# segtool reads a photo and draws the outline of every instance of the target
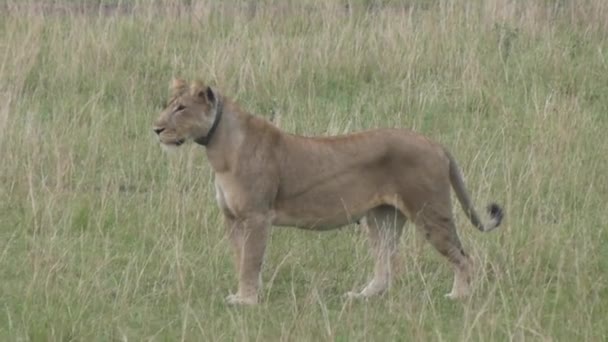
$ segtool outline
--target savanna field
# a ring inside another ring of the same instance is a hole
[[[0,0],[0,341],[325,341],[607,341],[608,332],[608,3],[601,0],[560,1],[466,0],[195,1],[28,1]],[[478,210],[495,199],[507,212],[502,227],[490,233],[480,234],[468,221],[453,196],[459,235],[477,265],[472,297],[456,302],[443,297],[451,288],[453,271],[412,224],[407,226],[400,246],[401,265],[392,289],[383,296],[364,301],[347,301],[342,294],[362,287],[371,276],[373,262],[362,227],[354,225],[323,233],[275,227],[265,259],[262,303],[255,307],[228,307],[223,299],[237,288],[231,253],[214,196],[213,178],[202,147],[187,143],[173,154],[162,151],[150,127],[168,97],[168,85],[173,76],[202,79],[252,113],[271,119],[286,131],[306,135],[333,135],[377,127],[404,127],[417,130],[449,147],[459,162]]]

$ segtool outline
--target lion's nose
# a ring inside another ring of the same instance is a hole
[[[158,135],[166,129],[164,128],[153,128],[153,131]]]

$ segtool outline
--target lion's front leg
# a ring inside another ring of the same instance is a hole
[[[233,262],[237,276],[237,278],[240,273],[241,263],[241,258],[243,247],[243,231],[242,226],[238,223],[240,222],[236,220],[230,215],[224,213],[224,221],[226,230],[232,249],[233,258]]]
[[[258,304],[258,292],[261,286],[260,276],[267,242],[270,222],[267,216],[257,215],[243,220],[239,225],[237,232],[234,238],[242,247],[240,251],[236,250],[235,255],[239,252],[238,273],[238,293],[227,296],[227,301],[231,304]]]

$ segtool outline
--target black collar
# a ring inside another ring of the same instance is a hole
[[[223,101],[222,101],[218,99],[217,110],[216,108],[216,113],[213,124],[212,125],[206,136],[200,137],[195,139],[194,141],[198,144],[204,146],[206,146],[210,141],[220,121],[223,111]]]

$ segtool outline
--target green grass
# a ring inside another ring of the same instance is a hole
[[[54,5],[3,0],[0,21],[0,341],[223,340],[407,340],[516,340],[605,341],[608,337],[608,243],[606,200],[608,193],[608,38],[608,8],[603,1],[363,1],[312,1],[264,1],[255,6],[246,1],[187,1],[192,7],[180,11],[179,1],[56,1]],[[202,78],[253,113],[268,117],[274,112],[283,130],[308,135],[334,134],[376,127],[411,127],[449,146],[459,161],[478,207],[495,199],[507,209],[502,228],[489,234],[477,234],[456,205],[459,231],[466,249],[478,261],[475,296],[460,303],[442,298],[451,287],[452,273],[447,263],[408,225],[400,250],[404,263],[394,287],[387,295],[365,302],[345,302],[340,295],[366,282],[373,267],[364,236],[356,227],[321,233],[274,228],[264,270],[263,304],[251,309],[225,306],[223,298],[237,286],[230,255],[214,196],[211,171],[199,146],[187,145],[177,154],[163,154],[150,129],[166,97],[171,77]],[[69,6],[87,3],[78,11]]]

